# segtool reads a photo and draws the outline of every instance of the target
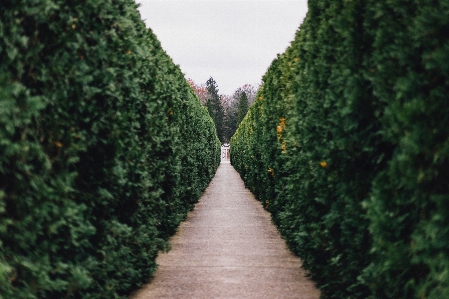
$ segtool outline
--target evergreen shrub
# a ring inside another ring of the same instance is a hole
[[[448,171],[449,113],[447,104],[449,91],[449,40],[447,35],[449,24],[449,1],[334,1],[310,0],[308,14],[290,47],[275,59],[265,75],[256,101],[231,140],[231,163],[239,171],[247,186],[272,214],[274,220],[292,251],[302,258],[305,267],[316,281],[325,298],[448,298],[449,237],[448,209],[449,197]]]
[[[0,298],[122,298],[149,278],[156,268],[155,259],[159,250],[168,248],[167,240],[197,200],[218,167],[220,146],[212,121],[184,78],[180,70],[163,50],[155,35],[144,26],[133,0],[80,1],[42,0],[4,0],[0,5],[0,191]]]

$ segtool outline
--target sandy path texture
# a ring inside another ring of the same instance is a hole
[[[177,233],[171,240],[172,250],[167,253],[161,253],[157,260],[159,267],[154,278],[131,296],[130,299],[176,298],[192,298],[196,299],[209,298],[231,299],[250,298],[281,298],[318,299],[320,295],[313,282],[305,277],[305,272],[301,267],[301,260],[288,251],[276,228],[272,223],[269,214],[246,188],[239,175],[229,162],[222,162],[216,174],[195,208],[181,225]]]

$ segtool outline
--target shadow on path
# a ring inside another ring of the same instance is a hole
[[[188,216],[187,220],[181,224],[177,233],[171,240],[172,250],[168,253],[160,253],[156,263],[160,265],[152,282],[143,287],[129,298],[131,299],[170,298],[216,298],[231,299],[249,298],[253,299],[264,298],[281,298],[318,299],[320,295],[313,282],[304,276],[304,271],[301,267],[301,260],[288,251],[276,228],[271,222],[270,215],[246,188],[239,175],[229,162],[221,162],[216,174],[195,208]]]

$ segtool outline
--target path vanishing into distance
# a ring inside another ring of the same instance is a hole
[[[171,239],[172,251],[160,254],[157,260],[159,267],[152,281],[130,296],[130,299],[170,298],[192,298],[197,299],[208,298],[237,299],[279,298],[318,299],[320,295],[313,282],[305,277],[305,272],[301,267],[301,260],[288,251],[276,228],[271,221],[270,214],[264,210],[261,204],[245,186],[239,175],[229,162],[221,162],[215,176],[195,207],[194,211],[190,212],[186,221],[181,224],[177,233]]]

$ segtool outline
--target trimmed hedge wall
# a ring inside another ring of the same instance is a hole
[[[308,14],[290,47],[274,60],[264,77],[256,101],[231,140],[231,163],[239,171],[247,186],[270,212],[292,251],[299,255],[322,291],[322,298],[449,298],[449,107],[448,103],[449,83],[449,1],[336,1],[310,0]]]
[[[168,249],[167,237],[172,234],[208,184],[219,164],[220,146],[213,122],[184,78],[179,68],[162,49],[155,35],[145,27],[133,0],[77,1],[47,0],[4,0],[0,6],[0,198],[0,298],[123,298],[133,289],[147,281],[156,268],[155,259],[159,250]]]

